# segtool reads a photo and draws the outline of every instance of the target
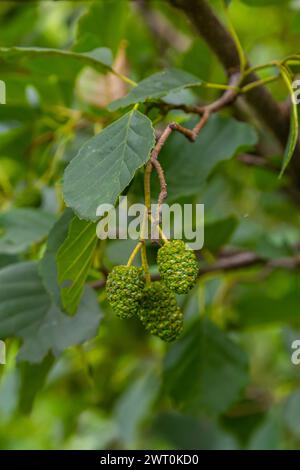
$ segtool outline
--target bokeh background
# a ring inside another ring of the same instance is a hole
[[[269,261],[239,270],[203,275],[191,293],[179,300],[185,312],[185,332],[182,339],[170,346],[146,334],[137,320],[119,321],[107,306],[103,289],[97,291],[103,317],[96,336],[83,344],[71,347],[55,358],[49,352],[39,364],[17,360],[21,341],[13,337],[7,338],[7,364],[0,367],[0,449],[298,449],[300,445],[300,367],[291,363],[292,341],[300,338],[300,278],[295,265],[275,268],[276,260],[296,257],[299,246],[299,201],[288,176],[278,180],[278,164],[283,155],[273,137],[242,104],[227,110],[214,119],[195,147],[176,136],[163,151],[162,160],[170,179],[171,201],[204,203],[206,220],[205,244],[199,263],[213,263],[222,253],[251,252]],[[114,76],[85,68],[71,70],[66,62],[36,64],[30,71],[3,61],[0,54],[0,78],[6,82],[7,104],[0,106],[0,208],[3,213],[18,208],[42,209],[54,215],[62,210],[61,179],[63,169],[85,141],[119,116],[106,111],[107,104],[126,93],[129,85]],[[137,82],[164,67],[182,68],[208,82],[226,83],[226,77],[218,61],[181,13],[164,1],[46,1],[0,1],[0,47],[22,46],[65,49],[83,52],[100,47],[111,48],[115,69]],[[300,24],[300,1],[232,0],[230,7],[230,19],[252,64],[260,64],[299,52]],[[101,280],[100,264],[107,269],[126,261],[132,247],[131,241],[109,241],[99,247],[88,281]],[[0,265],[2,269],[18,261],[41,258],[46,242],[26,243],[22,250],[9,250],[1,240],[10,225],[0,216]],[[169,98],[171,102],[208,102],[219,96],[220,90],[201,88],[193,93],[187,90]],[[267,165],[249,165],[237,158],[244,150],[271,160]],[[268,85],[276,100],[287,101],[288,94],[281,80]],[[132,201],[141,201],[141,174],[137,176],[127,192]],[[23,228],[16,225],[13,243],[21,245],[24,240]],[[210,1],[222,21],[226,21],[219,1]],[[187,115],[176,111],[165,117],[184,121]],[[155,274],[156,247],[152,245],[152,269]],[[207,170],[196,161],[215,161]],[[150,117],[160,125],[158,112],[154,108]]]

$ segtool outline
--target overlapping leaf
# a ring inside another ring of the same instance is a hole
[[[95,223],[80,220],[76,216],[71,222],[69,227],[68,236],[59,249],[56,258],[57,264],[58,280],[61,292],[62,304],[65,311],[73,315],[77,310],[83,291],[85,282],[91,263],[93,254],[97,243],[96,228]]]
[[[96,295],[92,290],[87,288],[85,292],[76,315],[72,318],[65,315],[52,302],[44,287],[41,279],[38,274],[37,263],[33,262],[23,262],[6,267],[0,270],[0,336],[2,340],[12,336],[16,336],[23,339],[23,344],[19,354],[19,359],[35,363],[40,362],[50,350],[55,356],[69,346],[80,343],[95,335],[101,318]]]
[[[77,155],[71,162],[65,171],[63,187],[64,197],[67,205],[72,208],[79,218],[93,221],[97,220],[97,207],[102,204],[114,204],[118,196],[129,184],[138,168],[142,166],[149,158],[150,151],[154,144],[154,131],[150,120],[138,111],[133,110],[106,128],[102,132],[85,143]]]
[[[184,408],[190,411],[197,412],[204,410],[209,413],[216,414],[226,411],[239,397],[248,380],[248,368],[247,359],[244,352],[221,331],[208,320],[202,320],[194,324],[187,334],[170,349],[167,355],[165,365],[165,384],[174,400]]]

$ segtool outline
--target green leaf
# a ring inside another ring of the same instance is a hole
[[[269,411],[268,415],[261,426],[257,430],[252,437],[249,444],[246,449],[258,451],[263,451],[267,449],[269,451],[281,449],[285,438],[284,435],[282,415],[280,412],[280,409],[274,408]]]
[[[43,257],[39,263],[39,273],[42,279],[44,286],[57,306],[61,306],[61,302],[60,289],[58,283],[58,278],[56,260],[56,256],[59,249],[67,237],[68,235],[69,224],[73,218],[74,215],[71,209],[66,209],[60,218],[51,229],[48,238],[46,250]]]
[[[294,91],[289,74],[285,67],[281,66],[280,69],[281,74],[286,84],[291,96],[291,100],[292,104],[291,112],[290,127],[288,140],[286,148],[284,153],[281,171],[280,173],[280,177],[282,176],[290,161],[293,156],[298,141],[299,129],[298,114],[297,107],[297,103],[294,97]]]
[[[235,216],[231,216],[226,218],[207,223],[204,228],[204,247],[210,251],[215,252],[229,241],[234,232],[237,227],[238,222]]]
[[[120,43],[124,36],[124,32],[127,21],[129,10],[127,0],[98,0],[93,2],[88,6],[87,10],[78,20],[76,34],[76,40],[72,50],[79,52],[90,50],[99,46],[100,45],[109,48],[116,52]]]
[[[170,448],[175,449],[206,450],[236,449],[235,439],[228,435],[220,425],[215,421],[204,416],[199,419],[199,417],[187,415],[174,411],[164,411],[156,417],[154,421],[154,428],[155,434],[164,439],[164,442],[170,443]]]
[[[25,159],[26,149],[30,144],[32,137],[32,131],[27,122],[26,125],[16,127],[12,127],[0,133],[0,152],[1,156],[10,157],[15,160],[17,155],[21,158]],[[3,170],[3,161],[2,159],[0,171],[1,175],[5,168]],[[7,106],[1,106],[1,108],[5,108]]]
[[[217,115],[213,115],[201,132],[196,142],[191,145],[183,136],[177,133],[173,133],[160,155],[160,160],[165,171],[166,179],[168,183],[168,201],[177,199],[182,196],[186,196],[199,193],[203,184],[214,169],[221,161],[227,160],[233,157],[240,152],[244,151],[253,147],[257,141],[257,136],[252,127],[247,124],[239,122],[232,118],[224,117]],[[186,127],[191,127],[196,123],[193,121]]]
[[[44,386],[48,375],[54,363],[54,357],[49,353],[43,360],[40,364],[31,364],[27,362],[22,362],[18,364],[18,369],[20,373],[19,401],[19,410],[23,413],[30,413],[32,409],[33,404],[37,394]],[[29,388],[28,383],[31,383]]]
[[[254,434],[257,431],[264,421],[266,417],[266,410],[259,410],[258,400],[254,398],[252,399],[247,398],[237,403],[233,409],[232,413],[225,414],[221,419],[222,428],[227,430],[233,434],[239,442],[243,449],[247,445]],[[249,414],[245,413],[240,415],[239,414],[235,415],[234,410],[239,409],[250,409],[248,408],[254,409],[253,413]]]
[[[56,356],[69,346],[81,343],[95,335],[101,318],[96,294],[91,289],[87,287],[81,301],[77,314],[73,317],[68,317],[54,305],[46,291],[38,274],[37,263],[33,262],[23,262],[6,267],[0,271],[0,334],[1,340],[14,336],[24,339],[18,356],[18,360],[38,363],[51,351]]]
[[[117,198],[128,185],[134,176],[137,169],[147,162],[154,143],[154,131],[150,120],[138,111],[133,110],[106,128],[102,132],[85,143],[77,155],[65,170],[63,186],[64,197],[67,205],[72,208],[79,218],[96,221],[97,217],[96,213],[99,205],[104,204],[115,204]]]
[[[151,100],[158,100],[164,97],[170,93],[179,91],[185,88],[196,86],[200,86],[202,82],[200,79],[191,74],[179,69],[167,69],[167,70],[154,74],[141,81],[136,87],[132,88],[128,95],[111,103],[108,107],[109,111],[114,111],[120,108],[126,107],[130,105]]]
[[[300,390],[298,389],[288,396],[288,397],[284,407],[284,412],[283,416],[284,422],[286,426],[289,431],[293,435],[298,439],[300,439],[300,408],[299,404],[300,396]]]
[[[42,318],[40,322],[34,324],[21,332],[21,336],[24,341],[18,356],[18,361],[27,361],[33,363],[40,362],[50,350],[56,357],[67,348],[74,345],[80,344],[96,335],[101,317],[96,294],[91,288],[87,287],[82,298],[76,315],[72,317],[68,317],[52,304],[46,315]]]
[[[32,244],[40,242],[48,233],[56,219],[53,214],[47,213],[39,209],[33,209],[23,208],[18,209],[14,208],[7,212],[0,214],[0,253],[5,254],[15,254],[25,252]]]
[[[282,325],[285,324],[294,324],[299,325],[299,310],[300,306],[299,293],[299,287],[295,288],[284,294],[272,296],[270,293],[266,292],[266,288],[263,284],[263,286],[248,287],[246,291],[234,302],[234,310],[237,316],[237,321],[240,327],[251,327],[263,325],[274,324]]]
[[[111,51],[106,48],[101,48],[94,51],[83,53],[78,53],[64,50],[45,48],[31,47],[27,48],[19,47],[6,48],[2,47],[0,50],[0,72],[1,76],[14,72],[24,76],[24,74],[43,75],[41,76],[55,75],[64,80],[73,79],[85,65],[93,68],[100,72],[104,72],[111,71],[112,59]]]
[[[39,109],[30,107],[29,105],[21,105],[7,104],[4,106],[0,106],[0,117],[1,121],[18,121],[22,122],[27,121],[31,122],[40,117],[41,117],[41,113]]]
[[[46,292],[38,275],[36,262],[24,262],[11,265],[0,270],[0,338],[3,339],[14,335],[18,336],[25,328],[38,322],[45,317],[51,303],[50,299]]]
[[[118,425],[119,429],[119,439],[127,446],[134,445],[137,441],[139,434],[139,426],[141,422],[151,411],[151,406],[157,396],[160,386],[159,378],[153,370],[146,368],[146,373],[135,381],[130,386],[118,401],[114,411],[114,419]]]
[[[248,381],[248,366],[247,359],[243,351],[220,330],[207,319],[194,323],[184,337],[169,350],[166,357],[164,373],[166,387],[177,404],[188,411],[195,412],[205,411],[212,414],[219,414],[225,412],[234,402],[238,400],[243,389]]]
[[[69,226],[68,236],[59,249],[56,257],[57,263],[58,280],[61,291],[61,297],[63,308],[65,311],[72,315],[76,312],[83,292],[84,286],[91,263],[93,254],[97,243],[96,227],[94,223],[85,221],[74,217]]]

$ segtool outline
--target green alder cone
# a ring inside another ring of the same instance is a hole
[[[38,188],[30,187],[31,188],[26,188],[17,194],[14,201],[14,205],[17,207],[39,207],[42,199],[40,190]]]
[[[174,240],[164,244],[158,251],[157,262],[159,271],[162,279],[170,290],[171,290],[178,294],[185,294],[195,285],[199,269],[197,260],[195,254],[191,249],[187,248],[185,243],[181,240]]]
[[[108,277],[106,285],[107,298],[112,308],[119,317],[123,319],[130,318],[136,314],[143,294],[143,290],[145,285],[142,268],[131,266],[130,267],[121,265],[114,267]]]
[[[170,342],[176,340],[180,335],[183,329],[183,314],[177,304],[176,297],[167,287],[162,281],[156,281],[145,287],[144,294],[142,298],[138,315],[140,319],[147,331],[165,341]]]

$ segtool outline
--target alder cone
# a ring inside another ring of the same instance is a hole
[[[176,298],[173,292],[172,293],[162,281],[156,281],[145,287],[139,310],[138,315],[146,330],[150,333],[157,336],[161,339],[168,342],[176,340],[180,335],[183,329],[183,314],[177,304]]]
[[[161,277],[169,289],[178,294],[185,294],[195,285],[199,269],[197,260],[195,254],[191,249],[187,248],[186,244],[181,240],[174,240],[164,244],[158,251],[157,262]]]
[[[143,290],[145,285],[142,268],[131,266],[130,267],[121,265],[114,267],[110,274],[108,276],[106,286],[107,298],[112,308],[119,317],[123,319],[130,318],[136,314],[139,307],[140,301],[143,295]]]

